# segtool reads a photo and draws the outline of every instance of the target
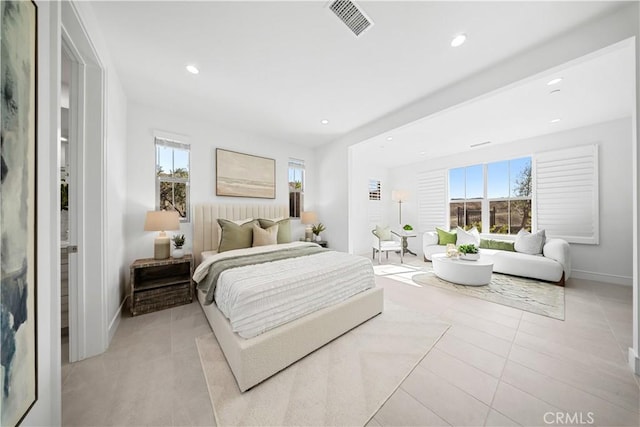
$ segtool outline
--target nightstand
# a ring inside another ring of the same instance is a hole
[[[315,241],[315,243],[316,243],[322,247],[324,248],[328,248],[328,242],[325,240],[321,240],[323,241]]]
[[[137,259],[130,267],[131,281],[130,304],[131,314],[135,316],[193,302],[193,288],[192,283],[193,261],[192,256],[189,254],[179,259],[169,258],[164,260],[148,259]]]

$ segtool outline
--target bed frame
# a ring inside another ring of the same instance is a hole
[[[204,305],[204,294],[198,290],[198,299],[240,388],[243,392],[285,368],[296,361],[383,311],[383,289],[373,288],[356,295],[341,303],[323,309],[269,331],[251,339],[245,339],[233,332],[229,322],[214,304]],[[195,205],[194,256],[199,264],[201,251],[216,250],[218,241],[216,222],[218,218],[237,220],[247,218],[265,218],[288,217],[288,205]]]

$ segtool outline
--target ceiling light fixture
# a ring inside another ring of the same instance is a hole
[[[550,119],[550,123],[556,123],[561,121],[561,119],[560,118],[556,118],[551,120]]]
[[[462,33],[455,36],[450,43],[452,47],[458,47],[465,43],[467,37],[466,34]]]
[[[393,139],[393,137],[389,136],[385,139],[388,141],[392,141]]]
[[[472,148],[484,145],[490,144],[492,142],[490,141],[484,141],[484,142],[472,144],[469,146]]]
[[[553,91],[549,92],[550,95],[559,93],[560,92],[562,91],[559,89],[554,89],[556,90],[551,90]]]
[[[187,65],[186,67],[187,71],[188,71],[193,74],[199,74],[199,70],[196,66],[192,65]]]
[[[422,151],[419,153],[421,156],[426,154],[426,152]]]
[[[558,77],[560,78],[555,78],[546,83],[550,86],[560,83],[563,79],[563,78]]]
[[[325,125],[329,124],[329,120],[326,119],[322,119],[321,122],[321,124]]]

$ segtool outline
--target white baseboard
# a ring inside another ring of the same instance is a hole
[[[633,348],[629,348],[628,355],[628,359],[629,365],[634,372],[635,374],[640,376],[640,357],[635,352]]]
[[[572,270],[571,274],[571,278],[575,278],[579,279],[590,280],[601,282],[627,286],[632,286],[632,277],[628,276],[615,275],[611,274],[606,274],[581,270]]]
[[[127,297],[125,297],[119,307],[110,323],[108,331],[108,343],[110,344],[117,329],[119,325],[122,313],[122,310],[127,300]]]

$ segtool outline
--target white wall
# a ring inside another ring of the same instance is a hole
[[[546,151],[584,145],[599,144],[599,161],[600,245],[571,244],[573,276],[614,283],[631,284],[632,274],[632,163],[631,159],[632,145],[632,122],[629,118],[614,121],[489,147],[471,150],[457,155],[431,160],[391,169],[389,175],[391,186],[408,189],[413,197],[403,207],[403,220],[412,224],[418,224],[418,216],[416,200],[417,189],[416,182],[417,174],[424,171],[447,169],[532,155]],[[421,257],[422,235],[410,240],[410,248],[418,250]],[[392,210],[398,207],[388,203],[387,208]]]
[[[388,168],[380,165],[376,159],[368,159],[366,149],[356,146],[350,148],[349,209],[349,238],[351,245],[348,252],[359,254],[371,254],[373,237],[371,231],[376,225],[398,227],[398,217],[397,210],[392,216],[386,207],[391,201],[391,191],[396,188],[388,180]],[[381,200],[377,201],[368,200],[369,179],[378,179],[381,183]]]
[[[236,130],[227,129],[213,122],[196,120],[180,116],[179,112],[167,111],[137,104],[130,104],[127,113],[128,133],[128,143],[126,211],[126,237],[125,242],[128,263],[139,258],[153,257],[153,241],[156,233],[143,232],[146,211],[155,209],[155,153],[153,131],[157,130],[186,136],[191,146],[191,206],[200,203],[246,204],[252,203],[267,204],[288,204],[288,161],[290,157],[304,160],[306,171],[305,210],[313,210],[316,191],[313,150],[302,145],[288,144]],[[231,149],[240,152],[276,159],[276,199],[264,199],[229,197],[219,197],[215,195],[215,148]],[[192,246],[192,223],[182,223],[181,231],[186,237],[185,249],[190,250]],[[304,229],[296,219],[292,224],[295,238],[304,236]],[[325,222],[324,218],[320,216],[319,221]]]

